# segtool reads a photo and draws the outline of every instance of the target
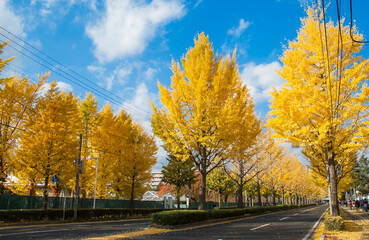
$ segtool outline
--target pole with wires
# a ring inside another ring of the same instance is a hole
[[[98,162],[99,158],[97,156],[96,160],[96,164],[95,169],[96,169],[95,178],[95,183],[94,194],[93,209],[96,209],[96,200],[97,184],[98,168]]]
[[[76,163],[77,169],[76,176],[75,191],[74,208],[74,220],[77,220],[78,203],[78,199],[80,194],[79,179],[79,175],[81,172],[81,156],[82,138],[82,134],[80,134],[79,137],[79,152],[77,160],[76,158]]]

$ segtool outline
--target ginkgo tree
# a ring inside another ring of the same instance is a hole
[[[236,185],[234,181],[230,178],[222,168],[217,168],[209,174],[209,180],[208,178],[207,184],[208,188],[213,191],[217,194],[219,195],[219,207],[222,207],[221,202],[222,204],[222,195],[224,195],[225,201],[225,203],[227,199],[230,194],[234,193],[236,189]]]
[[[172,65],[171,90],[159,84],[161,99],[164,109],[159,109],[153,105],[152,124],[154,133],[163,141],[165,146],[181,159],[185,160],[189,159],[194,162],[200,175],[199,209],[205,209],[206,175],[222,164],[230,157],[236,136],[248,133],[241,131],[245,128],[239,128],[240,117],[244,118],[250,107],[247,88],[241,81],[236,63],[235,54],[231,57],[225,57],[215,54],[208,37],[202,32],[195,41],[195,46],[188,51],[181,61],[182,66],[173,60]]]
[[[168,164],[163,166],[162,173],[163,175],[162,182],[173,185],[176,189],[175,193],[177,202],[177,208],[180,208],[180,204],[181,190],[187,186],[191,189],[191,185],[195,183],[195,177],[196,179],[195,171],[195,167],[193,162],[189,160],[183,162],[172,155],[167,158]],[[191,197],[189,193],[189,198]]]
[[[36,83],[31,83],[28,78],[22,78],[19,76],[8,77],[0,78],[0,194],[3,194],[5,188],[4,184],[6,177],[11,171],[11,162],[13,151],[16,147],[22,131],[24,131],[24,119],[30,114],[34,114],[33,106],[37,98],[40,89],[44,82],[43,76],[40,76]],[[0,59],[0,76],[9,62],[12,58],[4,60]],[[0,56],[3,52],[3,49],[6,47],[7,43],[0,43]]]
[[[309,158],[313,165],[318,165],[325,169],[330,189],[331,212],[334,217],[339,215],[337,192],[337,178],[336,169],[341,160],[345,159],[343,155],[350,155],[358,151],[362,145],[367,124],[368,104],[369,89],[366,82],[369,76],[369,61],[358,55],[362,49],[362,44],[352,43],[349,26],[335,25],[332,20],[325,24],[323,17],[317,10],[310,7],[307,10],[307,16],[301,20],[302,25],[295,40],[289,42],[281,59],[284,67],[277,73],[287,81],[279,91],[275,89],[271,92],[272,96],[269,125],[275,132],[277,136],[293,143],[298,144],[304,149],[313,153],[315,158]],[[355,26],[353,26],[353,36],[359,40],[363,39],[362,35],[357,33]]]
[[[151,170],[156,161],[156,154],[157,148],[153,137],[146,133],[142,127],[131,119],[130,115],[123,110],[116,116],[108,103],[98,114],[99,123],[91,138],[91,148],[98,159],[97,190],[97,198],[124,198],[130,200],[130,208],[133,208],[133,200],[138,199],[142,196],[145,191],[149,189],[149,183],[151,179]]]
[[[85,98],[79,104],[79,112],[81,117],[82,125],[82,143],[81,160],[84,161],[84,170],[80,177],[80,184],[82,197],[91,197],[94,192],[94,182],[90,179],[95,179],[95,175],[97,159],[98,156],[94,156],[91,142],[94,134],[100,122],[100,118],[98,116],[98,104],[95,98],[91,93],[87,93]]]
[[[66,93],[63,91],[59,91],[56,85],[56,81],[50,83],[50,88],[43,96],[39,97],[35,110],[35,114],[28,116],[25,122],[25,127],[28,131],[23,131],[19,142],[19,146],[15,151],[16,154],[14,163],[15,167],[15,175],[20,179],[34,177],[37,181],[43,183],[43,195],[44,199],[43,206],[47,210],[47,203],[49,184],[53,175],[57,175],[61,178],[66,179],[72,179],[76,170],[74,162],[78,156],[79,150],[79,140],[76,133],[80,132],[81,126],[79,117],[77,100],[72,93]]]

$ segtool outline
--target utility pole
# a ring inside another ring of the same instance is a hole
[[[96,167],[95,181],[94,196],[93,209],[96,209],[96,198],[97,182],[98,166],[98,158],[99,160],[98,156],[96,159],[96,165],[95,169]]]
[[[79,150],[78,157],[76,160],[76,164],[78,171],[77,169],[76,178],[75,191],[74,208],[74,220],[77,220],[78,201],[78,199],[80,194],[79,179],[79,175],[82,171],[81,166],[81,157],[82,139],[82,134],[80,134],[79,137]]]

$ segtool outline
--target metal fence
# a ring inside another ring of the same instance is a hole
[[[43,209],[43,197],[39,196],[30,196],[8,195],[0,195],[0,210],[25,209]],[[101,199],[96,199],[96,208],[103,208],[107,209],[112,208],[129,208],[129,200]],[[133,208],[164,208],[164,201],[147,201],[133,200]],[[47,209],[63,209],[64,197],[48,197]],[[78,198],[78,209],[93,209],[93,199],[83,198]],[[73,209],[74,198],[66,197],[66,209]],[[219,202],[207,202],[205,208],[209,210],[219,206]],[[235,207],[237,203],[222,203],[222,207]],[[191,202],[191,208],[197,208],[199,204],[196,202]],[[171,208],[176,208],[178,204],[173,203]],[[181,208],[185,208],[185,205],[181,204]]]
[[[7,195],[0,195],[0,210],[23,209],[43,209],[43,197],[39,196],[29,196]],[[96,199],[96,208],[129,208],[129,200],[100,199]],[[164,208],[164,203],[161,201],[145,201],[133,200],[133,208]],[[64,197],[48,197],[47,209],[62,209],[64,202]],[[93,208],[93,199],[79,198],[78,201],[78,208],[82,209],[83,208]],[[70,198],[66,197],[66,209],[72,209],[73,207],[74,198]]]

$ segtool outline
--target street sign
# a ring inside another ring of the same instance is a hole
[[[53,175],[52,178],[52,183],[56,183],[58,178],[57,179],[57,175]]]

